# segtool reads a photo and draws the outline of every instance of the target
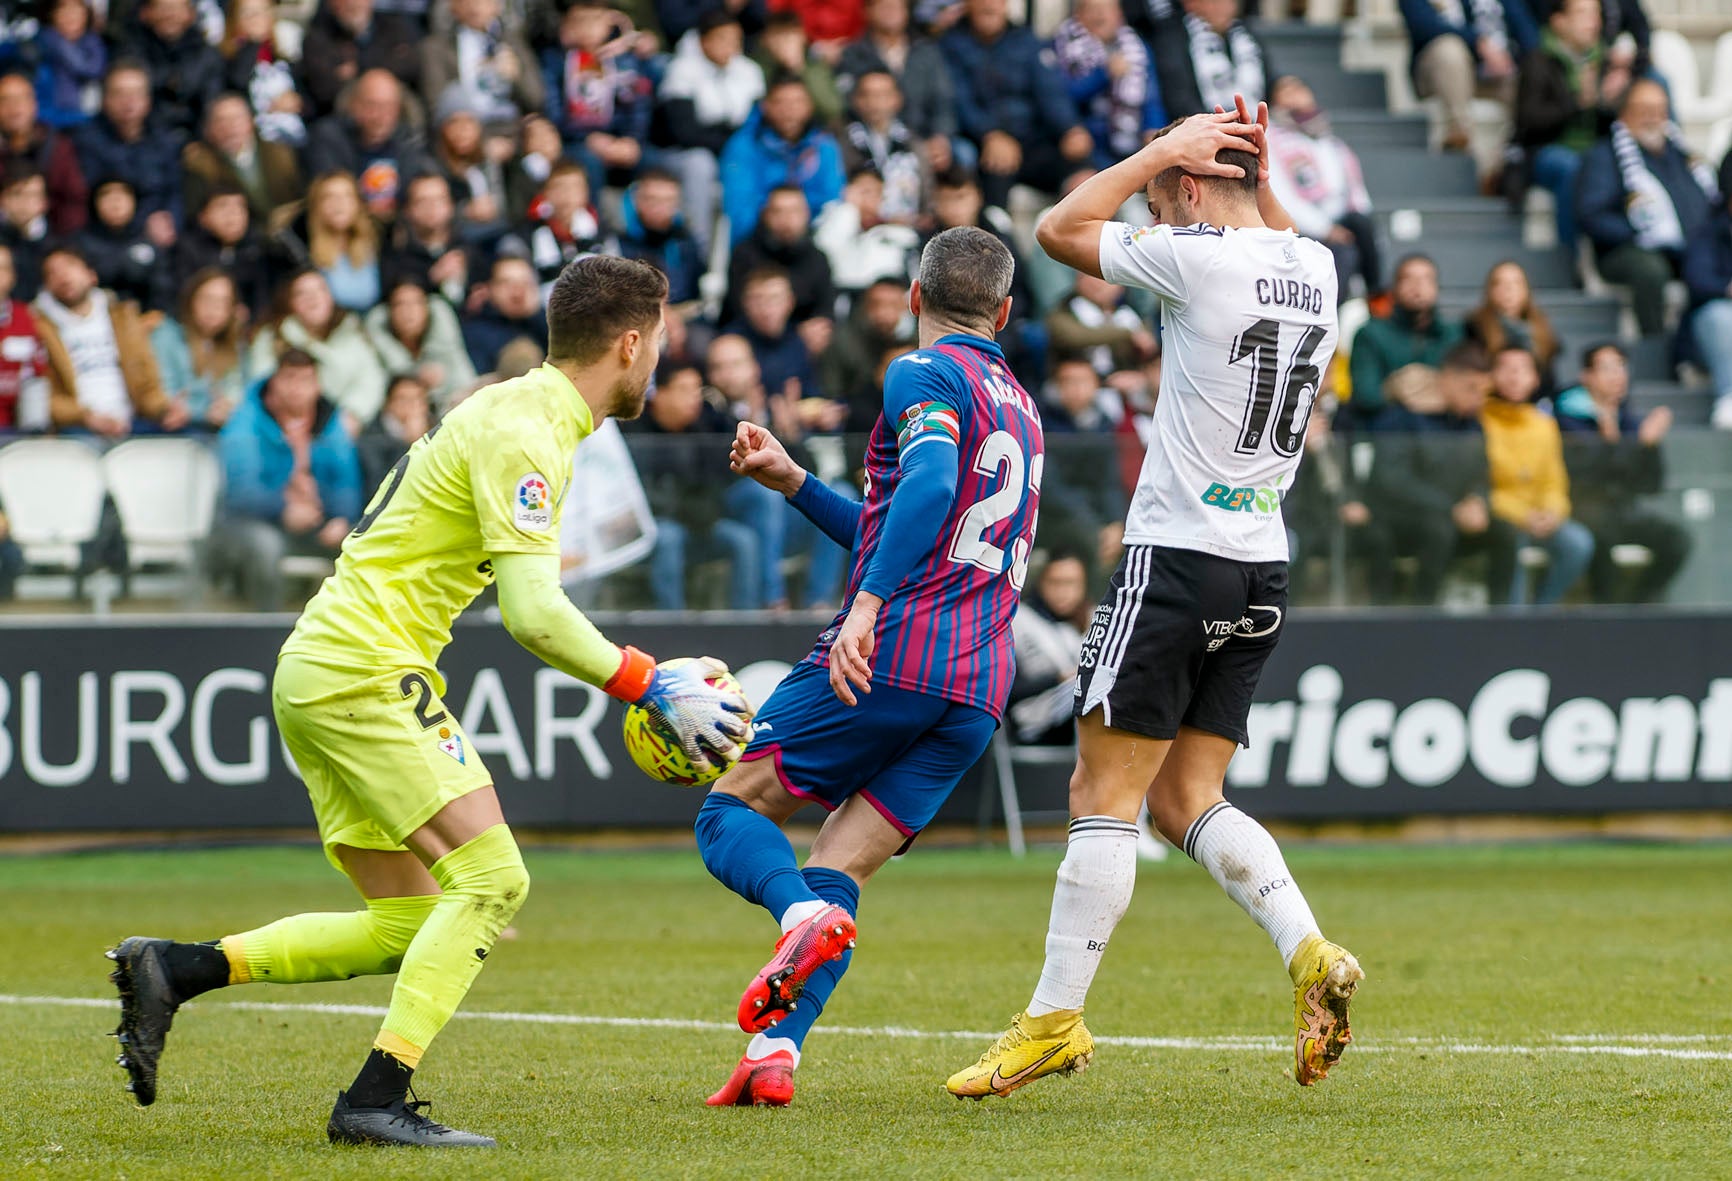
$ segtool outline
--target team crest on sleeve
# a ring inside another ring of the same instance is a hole
[[[955,446],[960,440],[960,423],[955,409],[941,402],[932,401],[914,404],[904,412],[898,422],[898,447],[904,451],[929,438],[944,438]]]
[[[441,727],[438,731],[438,749],[461,765],[466,765],[466,756],[464,744],[461,736],[453,732],[447,727]]]
[[[553,496],[547,480],[540,473],[532,472],[523,476],[517,484],[513,500],[513,522],[519,529],[529,532],[542,532],[551,528],[553,513]]]

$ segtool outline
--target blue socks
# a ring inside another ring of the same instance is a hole
[[[786,911],[797,903],[819,901],[839,906],[857,915],[859,885],[840,870],[818,867],[799,869],[795,852],[780,827],[734,796],[711,792],[704,801],[694,826],[700,855],[713,876],[742,898],[765,907],[777,922]],[[851,950],[836,961],[821,966],[809,979],[796,1008],[766,1035],[772,1039],[789,1039],[798,1050],[852,960]]]
[[[793,848],[777,824],[734,796],[713,792],[706,796],[694,826],[697,844],[704,863],[714,877],[742,898],[765,907],[778,923],[788,908],[798,903],[816,901],[822,897],[801,874]]]
[[[798,1049],[822,1012],[827,1001],[851,962],[851,949],[839,959],[821,966],[810,977],[795,1009],[767,1034],[771,1037],[790,1039]],[[859,885],[842,871],[819,867],[808,867],[802,871],[803,878],[823,901],[842,907],[856,917],[859,898]]]

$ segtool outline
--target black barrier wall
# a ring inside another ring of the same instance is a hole
[[[1252,746],[1235,759],[1228,779],[1232,794],[1249,812],[1274,818],[1373,817],[1418,813],[1557,812],[1732,808],[1732,617],[1658,613],[1639,617],[1565,616],[1310,618],[1292,619],[1261,687],[1251,726]],[[311,812],[270,720],[268,677],[289,620],[226,618],[206,622],[0,624],[0,829],[8,831],[299,826],[311,824]],[[648,781],[629,763],[620,738],[621,706],[535,661],[495,625],[462,625],[444,663],[448,703],[497,779],[509,819],[523,827],[685,826],[696,812],[697,793]],[[609,636],[663,655],[707,653],[729,661],[758,701],[809,648],[818,627],[805,623],[661,623],[632,619],[607,622]],[[1063,806],[1063,770],[1024,780],[1025,804]],[[948,816],[972,815],[973,796],[953,801]]]

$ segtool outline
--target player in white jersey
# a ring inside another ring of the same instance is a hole
[[[1300,461],[1307,418],[1337,340],[1336,273],[1327,248],[1298,236],[1268,186],[1265,108],[1253,117],[1241,102],[1237,111],[1181,119],[1135,155],[1087,180],[1043,219],[1036,234],[1048,255],[1081,271],[1156,293],[1164,328],[1163,371],[1152,436],[1127,521],[1125,555],[1083,641],[1076,701],[1079,759],[1070,784],[1070,839],[1055,889],[1042,975],[1027,1009],[978,1062],[949,1078],[948,1090],[964,1098],[1006,1093],[1048,1074],[1081,1070],[1095,1048],[1081,1015],[1087,990],[1134,888],[1138,811],[1145,798],[1159,831],[1199,862],[1274,940],[1296,988],[1295,1079],[1304,1086],[1323,1078],[1349,1041],[1348,1002],[1363,974],[1351,954],[1324,939],[1275,842],[1263,827],[1223,799],[1224,774],[1238,746],[1246,743],[1249,708],[1263,664],[1278,640],[1286,611],[1288,550],[1279,506]],[[1143,191],[1155,224],[1138,228],[1113,220],[1121,204]]]

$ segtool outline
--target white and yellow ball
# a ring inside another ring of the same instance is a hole
[[[737,761],[746,747],[743,741],[721,766],[700,766],[693,763],[680,748],[664,738],[651,723],[647,711],[635,704],[626,708],[623,726],[624,743],[631,758],[638,768],[652,778],[674,785],[692,787],[705,785],[717,779]],[[706,683],[722,691],[744,695],[741,686],[731,673],[724,671],[706,676]],[[692,663],[691,657],[661,662],[663,668],[673,668]]]

